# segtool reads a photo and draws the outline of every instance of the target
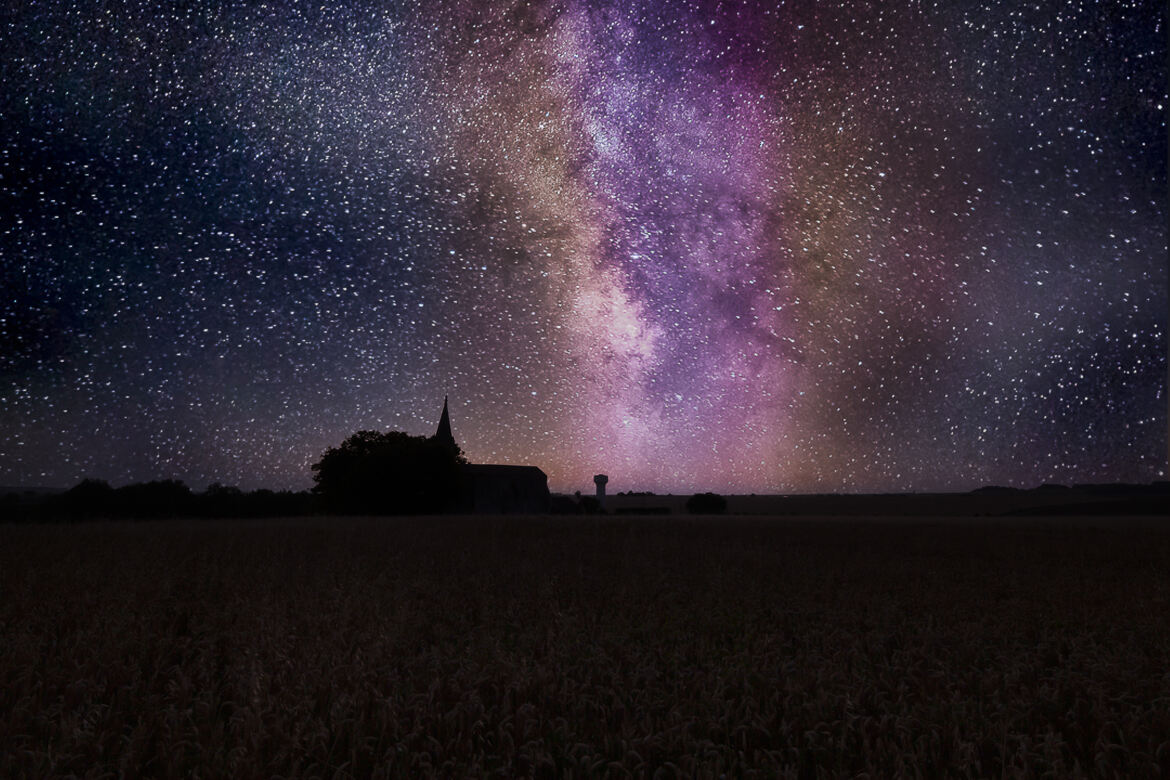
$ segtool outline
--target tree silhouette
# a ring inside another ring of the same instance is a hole
[[[105,480],[86,478],[63,494],[60,501],[66,512],[72,516],[100,515],[112,513],[115,509],[115,491]]]
[[[165,479],[123,486],[114,491],[114,498],[119,514],[132,517],[175,517],[190,513],[192,502],[192,492],[181,480]]]
[[[459,504],[466,461],[458,447],[435,439],[398,432],[359,431],[346,439],[339,447],[327,449],[320,461],[312,465],[315,483],[314,492],[322,497],[329,509],[340,512],[374,514],[426,514],[452,510]]]

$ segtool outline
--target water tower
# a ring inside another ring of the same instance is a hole
[[[603,510],[605,507],[606,485],[608,481],[608,476],[604,474],[599,474],[594,476],[593,480],[596,486],[596,498]]]

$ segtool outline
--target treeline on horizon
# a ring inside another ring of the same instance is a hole
[[[66,521],[109,518],[258,518],[337,514],[360,515],[431,515],[461,513],[469,510],[467,460],[454,442],[395,431],[364,431],[355,432],[336,447],[329,447],[311,468],[315,487],[306,491],[243,490],[213,482],[204,492],[195,492],[179,479],[165,479],[114,487],[104,480],[88,478],[60,494],[10,493],[0,496],[0,519],[14,521]],[[977,504],[990,514],[1067,512],[1165,514],[1165,497],[1170,494],[1170,482],[1160,481],[1145,485],[1044,485],[1028,490],[990,485],[964,494],[791,495],[783,497],[785,507],[768,507],[765,513],[903,514],[914,505],[942,514],[969,514]],[[574,496],[550,495],[548,514],[608,514],[598,499],[578,492]],[[673,510],[702,515],[725,514],[729,509],[727,500],[716,493],[696,493]],[[673,508],[665,502],[614,507],[614,514],[669,514]],[[659,498],[651,492],[616,493],[617,497]],[[738,511],[759,514],[760,508],[740,507]]]
[[[612,495],[618,501],[625,497],[643,499],[642,503],[602,507],[593,495],[552,494],[547,512],[551,515],[644,514],[684,514],[699,515],[740,514],[788,516],[797,515],[1009,516],[1032,515],[1167,515],[1170,483],[1162,481],[1144,485],[1124,484],[1061,486],[1049,484],[1030,489],[985,487],[967,493],[939,494],[802,495],[772,496],[724,496],[702,492],[688,497],[630,491]],[[172,478],[113,488],[103,480],[87,479],[61,493],[0,489],[0,522],[73,522],[110,519],[237,519],[347,515],[381,516],[450,514],[453,510],[440,505],[432,506],[385,497],[374,506],[342,500],[315,490],[296,491],[246,490],[214,483],[201,493]]]
[[[169,479],[130,484],[115,488],[102,479],[85,479],[73,487],[59,494],[46,496],[35,502],[22,501],[18,494],[8,493],[3,499],[7,515],[29,520],[44,519],[74,520],[110,518],[169,518],[173,517],[244,518],[300,516],[328,511],[322,498],[308,491],[275,491],[267,489],[244,491],[237,487],[214,483],[202,492],[194,491],[181,480]]]
[[[130,484],[116,488],[103,480],[88,478],[62,493],[38,496],[34,501],[13,491],[0,497],[3,519],[33,521],[42,520],[73,521],[113,518],[148,519],[173,518],[245,518],[290,517],[333,514],[368,514],[314,490],[299,491],[260,489],[249,491],[214,483],[202,492],[195,492],[181,480],[169,479]],[[549,508],[549,514],[605,514],[595,497],[578,493],[573,497],[555,494]],[[692,514],[723,514],[727,509],[726,498],[710,492],[695,494],[686,500],[685,509]],[[396,511],[386,505],[384,514],[446,514],[441,508],[433,507],[428,511],[413,503]],[[652,496],[656,494],[629,492],[630,496]]]

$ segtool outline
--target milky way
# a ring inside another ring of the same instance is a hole
[[[454,433],[471,461],[541,465],[555,490],[590,489],[592,473],[608,472],[611,490],[767,492],[943,489],[1164,478],[1166,465],[1167,173],[1165,9],[1157,2],[715,3],[464,0],[404,3],[194,2],[160,13],[153,4],[39,1],[11,7],[3,19],[0,186],[0,484],[69,486],[87,475],[118,483],[168,477],[255,487],[305,487],[320,452],[360,428],[432,433],[445,394],[450,396]]]

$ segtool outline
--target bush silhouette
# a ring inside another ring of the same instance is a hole
[[[687,511],[691,514],[722,514],[726,512],[727,504],[726,500],[723,496],[709,492],[692,495],[686,502]]]
[[[315,483],[314,492],[322,497],[329,509],[342,512],[372,514],[426,514],[452,510],[457,506],[462,491],[463,467],[466,462],[458,448],[434,439],[397,432],[360,431],[347,438],[339,447],[327,449],[320,461],[312,465]]]

